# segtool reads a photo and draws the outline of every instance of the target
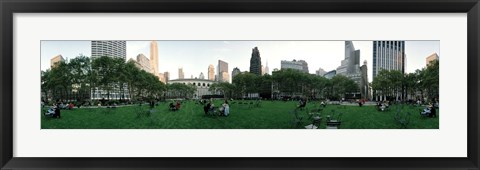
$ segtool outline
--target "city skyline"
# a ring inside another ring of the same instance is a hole
[[[305,60],[308,64],[310,74],[315,74],[315,71],[321,68],[328,72],[337,68],[345,57],[345,50],[344,41],[155,41],[158,45],[158,72],[170,72],[172,75],[169,80],[178,79],[178,68],[182,67],[185,75],[199,75],[201,72],[208,73],[208,65],[217,65],[218,60],[226,61],[230,66],[226,73],[230,73],[236,66],[242,71],[249,71],[251,54],[253,48],[257,46],[260,53],[262,63],[266,63],[267,59],[269,68],[274,69],[280,69],[281,60]],[[67,60],[82,54],[87,56],[91,53],[90,49],[90,41],[41,41],[41,69],[45,70],[49,68],[50,59],[57,55],[62,55]],[[425,58],[433,53],[437,53],[440,57],[440,45],[439,41],[406,41],[405,50],[407,58],[407,73],[412,72],[418,69],[425,67]],[[127,41],[127,60],[131,58],[135,59],[137,55],[142,54],[146,56],[150,56],[151,41]],[[360,62],[367,60],[369,70],[372,70],[372,41],[353,41],[356,50],[360,50]],[[368,75],[370,83],[372,78],[371,71],[369,71]],[[217,68],[215,68],[215,75],[218,75]]]

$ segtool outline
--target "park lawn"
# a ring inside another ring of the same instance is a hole
[[[47,118],[42,115],[41,124],[41,129],[290,129],[301,128],[312,123],[308,113],[312,110],[321,107],[316,103],[310,102],[305,109],[298,111],[298,115],[303,118],[300,126],[295,126],[293,110],[295,109],[297,102],[269,101],[262,101],[260,107],[255,107],[248,101],[249,104],[238,104],[238,100],[230,103],[230,113],[229,117],[207,116],[203,113],[203,106],[190,101],[187,101],[182,104],[180,111],[168,111],[168,103],[161,103],[155,107],[151,115],[142,114],[138,115],[139,112],[145,113],[149,111],[149,106],[145,105],[141,106],[137,105],[114,108],[83,108],[71,110],[62,110],[60,119]],[[334,120],[342,113],[340,118],[341,122],[340,129],[398,129],[403,127],[393,118],[398,108],[402,108],[402,113],[410,112],[410,121],[406,128],[415,129],[439,129],[439,110],[436,118],[422,118],[419,114],[422,107],[409,106],[405,105],[392,105],[388,111],[382,112],[377,111],[375,106],[362,106],[329,105],[319,113],[323,119],[319,128],[326,129],[325,117],[329,114]],[[220,106],[221,100],[215,101],[215,106]]]

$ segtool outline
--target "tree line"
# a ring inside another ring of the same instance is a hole
[[[166,85],[160,81],[158,77],[137,67],[134,61],[125,62],[123,58],[107,57],[98,57],[94,59],[81,55],[67,62],[62,61],[57,63],[51,68],[41,72],[41,81],[42,101],[46,102],[73,101],[83,103],[92,98],[92,95],[101,94],[101,96],[93,96],[93,98],[105,100],[134,101],[138,101],[159,100],[166,97],[182,97],[192,95],[195,90],[195,86],[176,83]]]
[[[384,100],[423,100],[425,99],[431,101],[438,99],[439,95],[439,61],[435,60],[428,64],[425,68],[419,69],[412,73],[403,74],[399,71],[395,70],[383,70],[376,76],[371,84],[372,88],[374,91],[374,96],[382,96]]]
[[[237,75],[232,78],[232,83],[223,82],[212,85],[209,89],[212,92],[217,92],[224,95],[228,98],[242,98],[246,96],[249,97],[249,94],[257,94],[259,95],[254,97],[270,98],[273,96],[273,98],[278,99],[288,97],[298,97],[314,99],[340,99],[346,96],[344,95],[350,93],[355,93],[359,91],[357,83],[347,77],[341,75],[337,75],[330,79],[320,76],[309,74],[298,70],[290,69],[280,69],[282,70],[272,72],[272,75],[265,74],[260,76],[247,72],[243,72]]]

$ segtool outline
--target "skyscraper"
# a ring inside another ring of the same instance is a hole
[[[250,73],[256,74],[257,75],[261,75],[261,59],[259,51],[257,47],[255,47],[252,49],[252,53],[250,61]]]
[[[361,72],[361,80],[359,85],[360,91],[362,98],[366,99],[370,99],[371,98],[369,90],[370,89],[369,87],[368,76],[367,61],[365,60],[363,64],[360,68]]]
[[[157,42],[155,41],[151,41],[150,46],[150,61],[151,69],[154,75],[157,76],[159,75],[158,62],[158,49]]]
[[[225,62],[221,60],[218,60],[218,65],[217,70],[218,68],[218,72],[219,78],[218,76],[218,81],[222,81],[227,82],[229,81],[228,70],[228,63]]]
[[[439,59],[439,55],[438,57],[437,53],[434,53],[432,54],[427,57],[426,58],[426,66],[427,66],[432,62]]]
[[[359,71],[360,64],[359,66],[360,54],[360,50],[355,50],[354,46],[352,42],[353,41],[345,41],[345,55],[344,60],[341,61],[341,65],[338,67],[337,68],[337,74],[346,76],[350,74],[357,74],[361,71]]]
[[[263,74],[271,74],[269,72],[268,61],[267,59],[265,69],[265,73]]]
[[[215,81],[215,77],[214,66],[213,65],[209,65],[208,70],[208,79],[214,81]]]
[[[373,73],[372,76],[374,80],[376,76],[381,70],[398,70],[405,74],[405,63],[406,59],[405,52],[405,41],[373,41],[373,58],[372,71]]]
[[[232,71],[232,82],[234,78],[234,77],[242,72],[240,70],[238,67],[235,67]]]
[[[141,69],[146,71],[147,72],[152,73],[150,61],[146,56],[142,54],[138,54],[136,58],[135,65],[136,63],[137,67]]]
[[[178,70],[178,79],[184,79],[184,74],[183,69],[181,66]]]
[[[169,83],[168,82],[170,79],[170,73],[168,72],[164,72],[165,82],[165,83]]]
[[[199,76],[199,79],[205,79],[203,72],[201,72]]]
[[[51,60],[51,68],[52,68],[56,67],[59,63],[65,61],[62,55],[56,55],[58,56],[54,56]]]
[[[126,60],[126,41],[91,41],[91,57],[93,58],[105,56],[110,57],[121,58],[125,60]]]

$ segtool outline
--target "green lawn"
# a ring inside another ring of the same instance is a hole
[[[320,107],[317,102],[307,104],[306,109],[298,111],[298,115],[302,120],[299,126],[295,126],[293,110],[298,102],[268,101],[262,101],[261,107],[251,107],[250,104],[238,104],[238,101],[230,104],[230,115],[227,117],[209,116],[205,116],[203,112],[203,106],[190,101],[183,103],[180,111],[168,111],[168,103],[160,103],[160,105],[155,107],[154,112],[149,116],[142,114],[138,116],[138,112],[146,112],[150,109],[147,105],[139,106],[138,105],[115,108],[83,108],[71,110],[62,110],[60,119],[47,118],[42,115],[41,122],[42,129],[286,129],[301,128],[312,123],[308,113],[312,110]],[[403,127],[394,118],[396,111],[401,108],[403,114],[410,112],[408,128],[415,129],[439,129],[439,110],[436,118],[423,118],[418,114],[422,107],[418,107],[403,105],[393,105],[387,112],[378,112],[374,106],[357,107],[359,106],[329,105],[319,113],[323,118],[319,128],[326,129],[326,118],[329,114],[332,118],[336,118],[342,113],[340,118],[341,122],[340,129],[398,129]],[[214,105],[220,106],[221,102],[219,99]]]

